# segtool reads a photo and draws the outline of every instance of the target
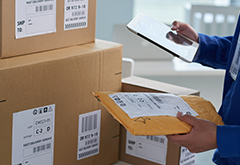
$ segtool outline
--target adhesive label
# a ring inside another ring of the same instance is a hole
[[[101,110],[97,110],[92,112],[80,115],[79,118],[78,143],[77,160],[81,160],[81,159],[89,157],[95,155],[99,153],[100,141],[100,136]]]
[[[16,39],[28,37],[45,34],[52,33],[56,32],[56,0],[15,0],[15,37]]]
[[[13,119],[12,140],[12,165],[53,165],[54,147],[54,138],[55,116],[55,104],[36,108],[15,113],[13,113]]]
[[[126,141],[126,154],[127,154],[144,159],[150,161],[161,164],[165,165],[166,163],[167,150],[168,138],[167,140],[166,136],[135,136],[131,135],[127,130]]]
[[[64,30],[69,30],[82,28],[86,28],[88,25],[88,0],[65,0],[65,8],[64,25]]]

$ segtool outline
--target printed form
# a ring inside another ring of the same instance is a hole
[[[197,116],[198,114],[180,97],[173,94],[153,93],[117,93],[115,94],[108,95],[123,111],[127,113],[130,118],[140,117],[145,116],[176,116],[178,112],[182,112],[184,114],[188,114],[193,116]]]

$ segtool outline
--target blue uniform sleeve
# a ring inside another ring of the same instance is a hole
[[[226,125],[221,126],[217,126],[217,141],[218,149],[215,155],[214,161],[223,162],[221,163],[229,161],[231,157],[231,162],[238,162],[240,165],[240,142],[239,109],[239,103],[240,77],[233,83],[233,81],[229,75],[226,75],[229,81],[225,81],[225,86],[226,90],[223,96],[223,104],[220,109],[219,113],[223,118]],[[230,53],[232,45],[233,36],[222,37],[214,36],[210,36],[202,34],[199,34],[199,48],[197,53],[193,61],[209,67],[228,70],[232,59],[232,55]],[[229,164],[228,162],[224,164]]]
[[[205,66],[207,66],[218,69],[226,69],[228,57],[229,52],[231,47],[233,36],[223,37],[214,36],[210,36],[203,34],[199,33],[199,48],[197,53],[193,61],[194,62],[200,63]]]
[[[239,143],[240,136],[240,127],[237,125],[225,125],[221,126],[218,126],[217,129],[217,138],[218,150],[221,157],[240,157],[240,141]]]

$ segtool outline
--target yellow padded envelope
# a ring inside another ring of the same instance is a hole
[[[99,102],[103,105],[114,118],[121,124],[133,135],[161,135],[176,134],[187,133],[191,131],[192,126],[185,123],[181,121],[176,117],[170,116],[150,116],[136,117],[131,119],[128,114],[123,111],[108,95],[116,93],[113,92],[93,92],[92,94],[97,98]],[[219,116],[211,102],[206,100],[201,97],[197,96],[188,95],[186,96],[180,96],[191,108],[200,115],[195,117],[205,119],[213,122],[218,125],[222,125],[224,124],[220,115]]]

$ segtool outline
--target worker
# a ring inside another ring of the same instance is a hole
[[[186,114],[178,113],[177,116],[182,121],[192,125],[192,129],[189,133],[181,135],[168,135],[167,138],[172,142],[188,148],[190,152],[197,153],[213,149],[216,149],[213,158],[213,162],[219,165],[229,165],[236,164],[240,165],[240,79],[239,74],[240,60],[240,40],[239,36],[240,28],[240,20],[238,20],[234,36],[218,37],[220,36],[209,36],[205,34],[198,33],[188,24],[178,21],[173,21],[171,29],[199,43],[199,48],[197,53],[195,56],[193,61],[209,67],[226,70],[225,75],[224,86],[222,98],[222,103],[218,113],[220,114],[225,125],[219,126],[209,121],[197,118]]]

